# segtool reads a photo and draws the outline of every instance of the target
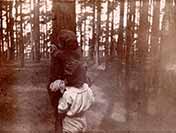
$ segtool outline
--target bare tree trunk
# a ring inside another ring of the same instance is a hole
[[[96,65],[99,65],[100,63],[100,58],[99,60],[100,56],[99,58],[99,52],[100,38],[101,23],[101,1],[96,1],[97,3],[97,35],[95,49],[95,61]]]
[[[46,26],[45,38],[44,43],[45,47],[44,45],[45,55],[47,59],[49,57],[47,49],[47,45],[48,33],[48,26],[46,21],[45,28]],[[46,13],[45,17],[47,18],[47,0],[45,0],[45,15]]]
[[[1,34],[0,32],[2,39],[1,47],[2,49],[2,55],[4,52],[4,46],[3,33],[3,18],[2,9],[3,11],[2,6],[3,2],[1,0],[0,3],[1,1],[0,8],[1,6],[0,14],[1,20],[0,18],[1,22],[0,21],[1,32],[0,30]]]
[[[146,68],[146,61],[148,54],[148,46],[149,30],[148,13],[149,5],[149,1],[147,0],[142,0],[141,3],[140,16],[139,33],[138,39],[139,57],[139,65],[141,69],[140,68],[141,79],[143,79],[141,83],[140,81],[139,88],[141,88],[141,89],[138,93],[139,97],[142,97],[140,98],[139,99],[139,103],[140,103],[138,107],[138,112],[144,114],[142,113],[147,113],[148,101],[148,81],[147,72],[145,68]]]
[[[24,49],[23,36],[23,23],[22,10],[22,0],[20,0],[20,21],[21,19],[20,26],[20,55],[21,67],[24,67]]]
[[[117,53],[121,60],[122,60],[122,53],[124,43],[123,45],[124,42],[123,41],[124,36],[123,38],[123,30],[124,16],[124,3],[125,1],[124,0],[120,0],[120,18],[119,29],[118,38],[117,49]]]
[[[31,21],[30,25],[31,29],[30,37],[31,47],[32,45],[31,53],[31,57],[34,62],[35,59],[35,48],[34,37],[35,37],[33,33],[34,33],[34,17],[31,16],[35,14],[35,13],[32,14],[30,14],[30,21]],[[32,6],[34,3],[35,2],[31,0],[30,3],[30,11],[31,13],[33,9],[34,12],[34,6],[32,10]]]
[[[14,56],[15,52],[15,48],[14,37],[14,32],[13,28],[14,24],[14,19],[12,15],[12,10],[13,6],[12,8],[12,3],[10,3],[9,8],[9,15],[10,19],[9,26],[10,34],[10,38],[11,46],[9,50],[10,50],[10,60],[14,60],[15,54]]]
[[[86,22],[87,18],[86,13],[86,2],[83,3],[84,9],[84,17],[85,15],[84,24],[84,37],[83,50],[85,50],[86,40]]]
[[[9,37],[9,30],[10,32],[9,28],[10,24],[9,26],[9,5],[7,4],[9,4],[8,0],[6,0],[5,8],[6,12],[6,16],[5,14],[6,18],[6,41],[7,45],[6,56],[6,60],[9,60],[10,56],[9,55],[10,44]]]
[[[109,22],[110,8],[110,1],[108,0],[107,9],[107,14],[106,27],[106,37],[105,50],[105,59],[106,69],[107,67],[109,55],[109,51],[108,53],[109,49]]]
[[[111,58],[115,55],[115,51],[114,47],[115,49],[114,45],[115,41],[114,43],[114,9],[115,11],[114,6],[115,0],[113,0],[112,5],[112,10],[113,8],[112,13],[111,26],[111,39],[110,50],[110,54]]]
[[[39,19],[39,0],[34,0],[34,29],[35,37],[34,35],[35,43],[35,48],[34,46],[35,50],[35,62],[38,62],[36,63],[40,62],[40,34]]]
[[[18,28],[18,24],[19,23],[15,22],[15,27],[16,41],[15,40],[16,44],[15,47],[16,45],[15,49],[16,47],[16,58],[19,59],[19,41]],[[19,14],[18,11],[18,6],[17,1],[19,0],[15,0],[15,13],[16,11],[15,18],[17,22],[17,18]]]
[[[2,17],[3,19],[2,14],[2,1],[0,1],[0,64],[1,66],[2,62],[3,57],[2,59],[3,51],[3,46],[4,48],[3,43],[3,24],[2,26],[3,21],[2,23],[3,20]]]
[[[135,26],[135,11],[136,5],[135,7],[136,1],[134,0],[128,0],[128,6],[127,21],[126,36],[126,52],[125,57],[126,55],[126,63],[128,64],[130,61],[130,56],[132,44],[134,40],[134,34],[135,30],[134,32]]]
[[[80,45],[82,49],[83,43],[83,31],[82,26],[83,28],[83,23],[81,23],[80,26]],[[81,15],[83,12],[83,6],[81,4]]]
[[[131,119],[131,115],[130,115],[135,109],[136,100],[135,102],[132,98],[135,93],[135,91],[134,87],[131,87],[130,89],[130,85],[129,85],[131,81],[132,74],[131,66],[132,64],[131,59],[132,54],[130,54],[132,49],[132,45],[134,38],[134,32],[135,22],[135,18],[136,0],[128,0],[128,5],[127,20],[126,37],[126,47],[125,62],[126,60],[125,65],[125,86],[126,90],[125,91],[126,101],[127,115],[127,119]]]
[[[95,15],[96,5],[95,0],[93,0],[93,5],[92,3],[93,11],[93,18],[92,22],[93,20],[92,25],[92,38],[91,36],[92,40],[90,43],[90,59],[93,59],[94,58],[95,44],[95,35],[96,37],[95,32]]]
[[[153,13],[153,17],[152,30],[152,36],[151,41],[152,49],[151,47],[152,53],[158,53],[157,50],[159,48],[157,48],[159,44],[159,31],[160,17],[160,0],[153,0],[153,11],[154,9]]]
[[[151,75],[151,79],[150,77],[151,81],[150,84],[152,88],[155,88],[155,91],[158,87],[159,79],[160,61],[160,52],[161,52],[159,48],[160,46],[159,41],[160,35],[160,31],[159,27],[160,23],[160,7],[161,1],[159,0],[153,0],[153,20],[152,25],[151,42],[151,50],[152,66],[153,66],[151,72],[152,72]]]
[[[75,5],[75,0],[69,0],[71,1],[65,0],[53,0],[53,11],[55,16],[54,20],[55,18],[55,23],[57,32],[58,32],[62,29],[68,29],[73,31],[76,32],[76,20]]]

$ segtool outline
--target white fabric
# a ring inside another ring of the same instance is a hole
[[[66,116],[63,122],[63,127],[64,131],[71,132],[71,133],[75,133],[79,131],[84,131],[86,127],[86,120],[84,116],[85,115],[80,115],[78,114],[82,114],[89,109],[92,104],[93,104],[94,100],[94,96],[92,90],[87,86],[89,85],[85,84],[81,87],[83,88],[67,87],[66,86],[66,90],[63,95],[63,96],[59,101],[58,109],[59,113],[64,112],[66,112]]]
[[[65,88],[65,82],[62,80],[56,80],[50,84],[50,90],[54,92],[58,91],[60,89],[61,92],[64,92]]]

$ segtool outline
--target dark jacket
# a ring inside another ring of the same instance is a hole
[[[58,50],[57,54],[55,55],[57,59],[62,60],[64,68],[64,74],[63,74],[66,81],[66,85],[69,86],[73,86],[78,88],[82,86],[84,82],[85,84],[87,80],[86,77],[86,70],[83,64],[82,53],[82,51],[80,47],[78,47],[78,48],[70,50],[66,49],[68,50]]]

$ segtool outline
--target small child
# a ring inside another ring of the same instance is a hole
[[[76,133],[85,132],[87,127],[86,119],[84,113],[90,108],[94,101],[94,98],[92,90],[89,88],[88,84],[84,83],[82,87],[78,88],[74,87],[64,87],[64,81],[60,80],[57,80],[50,84],[51,91],[52,90],[54,91],[59,89],[63,94],[64,95],[60,98],[58,106],[58,111],[60,114],[65,113],[66,116],[65,117],[63,120],[63,133]]]

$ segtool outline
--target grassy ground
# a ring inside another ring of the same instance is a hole
[[[96,132],[101,133],[114,133],[129,132],[133,133],[144,132],[150,133],[157,132],[167,132],[175,130],[176,115],[175,100],[175,95],[176,91],[170,88],[163,87],[160,92],[158,96],[153,98],[149,98],[147,108],[149,113],[141,116],[143,117],[138,118],[138,114],[134,110],[131,114],[131,119],[127,121],[127,113],[128,111],[125,105],[127,97],[125,91],[125,87],[122,80],[122,74],[117,61],[115,61],[108,66],[110,66],[109,71],[97,70],[95,66],[90,66],[88,75],[93,79],[93,83],[92,88],[94,92],[96,101],[92,108],[87,112],[88,127],[90,132],[92,133]],[[48,63],[45,62],[40,64],[28,64],[27,67],[21,68],[17,67],[16,65],[6,66],[0,69],[0,132],[17,133],[23,132],[26,133],[45,133],[53,132],[54,128],[54,119],[53,110],[50,103],[46,87],[48,78]],[[130,103],[132,103],[135,109],[135,105],[132,100]],[[138,78],[137,81],[141,81]],[[136,96],[135,92],[133,95]]]

